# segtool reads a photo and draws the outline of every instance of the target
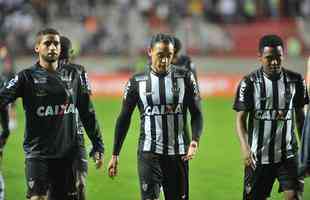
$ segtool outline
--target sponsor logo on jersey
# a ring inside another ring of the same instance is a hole
[[[41,117],[49,116],[64,115],[64,114],[77,113],[76,108],[74,104],[63,104],[61,105],[55,105],[41,106],[37,108],[36,113],[37,115]]]
[[[255,119],[262,120],[284,120],[282,121],[292,120],[292,110],[256,110],[254,114]]]
[[[126,99],[131,86],[131,82],[129,81],[128,81],[125,87],[123,98]]]
[[[160,115],[177,114],[182,114],[183,106],[182,104],[179,104],[175,105],[161,105],[147,106],[144,111],[145,115],[151,116],[152,115]]]
[[[6,88],[9,89],[15,85],[17,84],[19,77],[18,79],[18,75],[17,75],[7,83]]]
[[[242,81],[240,85],[239,94],[239,100],[240,102],[244,102],[245,100],[245,94],[246,86],[247,86],[245,82],[246,81]]]

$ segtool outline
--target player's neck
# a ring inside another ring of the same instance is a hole
[[[39,62],[40,66],[41,66],[47,70],[48,71],[52,72],[56,71],[56,70],[58,66],[58,60],[57,60],[53,62],[48,62],[43,59],[40,59]]]
[[[158,69],[155,67],[151,66],[151,70],[153,73],[154,74],[158,76],[167,76],[165,75],[169,74],[170,70],[170,65],[167,69],[163,70]]]
[[[281,72],[277,74],[275,74],[269,73],[263,70],[263,75],[269,79],[273,81],[277,81],[278,80],[281,78],[283,73],[281,69]]]

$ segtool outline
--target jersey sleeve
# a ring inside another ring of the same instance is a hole
[[[197,81],[193,73],[194,72],[189,71],[187,75],[186,81],[185,81],[188,94],[186,95],[186,99],[187,103],[191,116],[191,122],[192,140],[199,142],[203,127],[203,117],[201,107],[201,100],[199,88]]]
[[[309,98],[307,89],[305,80],[300,76],[296,83],[296,94],[295,94],[293,102],[294,102],[294,106],[297,108],[301,108],[305,106],[304,105],[309,103]]]
[[[21,72],[14,76],[15,77],[8,81],[0,90],[0,109],[2,109],[8,104],[16,100],[16,98],[21,97],[24,95],[24,89],[26,81],[26,76],[24,71]]]
[[[93,104],[90,97],[90,93],[88,89],[88,82],[83,81],[83,78],[87,77],[87,73],[83,72],[79,74],[79,75],[77,103],[77,108],[79,112],[79,115],[87,135],[91,142],[93,146],[93,148],[92,152],[99,152],[103,153],[104,151],[104,144],[99,124],[97,120],[95,110],[93,106]]]
[[[80,77],[82,84],[82,89],[85,93],[89,93],[90,95],[92,94],[91,87],[88,77],[88,75],[85,69],[83,68],[81,72],[81,76]]]
[[[254,105],[253,98],[253,85],[251,81],[247,78],[245,78],[241,80],[237,88],[237,90],[235,96],[234,104],[233,105],[233,109],[237,111],[248,111],[252,109]]]
[[[122,145],[127,134],[129,127],[131,119],[132,114],[134,110],[138,100],[137,84],[133,77],[127,83],[124,90],[122,106],[121,111],[118,117],[116,122],[114,140],[113,155],[119,155],[120,151],[121,151]]]

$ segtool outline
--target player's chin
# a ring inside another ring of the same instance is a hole
[[[271,72],[271,73],[275,74],[279,74],[281,71],[281,67],[279,66],[272,66],[270,70]]]
[[[168,70],[168,66],[164,65],[160,65],[159,68],[160,73],[166,73]]]
[[[53,62],[57,61],[59,57],[57,56],[59,55],[55,54],[50,55],[50,54],[46,56],[45,59],[47,62]]]

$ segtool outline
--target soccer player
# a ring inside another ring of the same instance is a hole
[[[87,160],[85,145],[83,134],[83,125],[80,120],[79,118],[78,121],[78,138],[77,142],[78,148],[77,150],[75,159],[73,165],[76,174],[76,178],[74,182],[72,183],[76,186],[77,192],[78,200],[84,200],[86,199],[85,195],[86,177],[88,169],[88,165]],[[59,58],[60,66],[65,65],[70,65],[74,67],[78,70],[81,75],[82,80],[85,87],[83,91],[91,95],[91,91],[87,75],[87,73],[82,65],[73,64],[71,60],[73,52],[72,45],[70,39],[64,36],[61,36],[60,40],[61,46],[61,52]],[[101,163],[99,162],[100,163],[95,163],[97,164],[97,168],[100,168]]]
[[[264,35],[259,42],[259,59],[261,67],[243,78],[238,87],[233,107],[236,112],[236,126],[245,166],[244,195],[243,199],[248,200],[263,200],[269,198],[275,178],[279,181],[280,186],[279,191],[284,193],[285,199],[289,200],[298,199],[297,194],[299,188],[297,168],[297,158],[296,153],[298,148],[294,130],[294,123],[296,122],[298,132],[300,136],[303,127],[304,115],[303,108],[309,101],[304,79],[299,74],[282,67],[282,63],[284,56],[284,47],[282,39],[276,35]]]
[[[75,173],[72,168],[77,147],[78,133],[77,119],[79,115],[85,129],[91,140],[93,147],[94,157],[97,161],[102,163],[102,157],[104,148],[100,130],[92,104],[88,92],[86,92],[84,83],[81,79],[81,73],[75,68],[69,65],[63,65],[59,67],[58,62],[60,51],[60,34],[54,29],[47,28],[37,33],[36,39],[35,50],[39,57],[38,62],[31,67],[21,71],[0,90],[0,108],[4,108],[9,103],[21,96],[26,118],[26,127],[24,141],[24,148],[26,159],[26,176],[29,195],[30,200],[46,200],[48,189],[50,194],[50,200],[56,200],[63,199],[70,200],[76,199],[75,188],[72,187],[72,179]]]
[[[1,164],[0,168],[2,168],[2,163],[3,153],[4,147],[6,143],[10,133],[9,124],[9,115],[8,108],[6,107],[1,110],[0,111],[0,121],[2,129],[2,131],[0,135],[0,164]],[[5,194],[5,183],[3,177],[2,172],[0,172],[0,200],[4,200]],[[5,83],[5,77],[1,76],[0,77],[0,86],[3,87]]]
[[[179,67],[184,68],[191,71],[194,75],[197,81],[197,74],[196,70],[195,65],[192,61],[189,56],[185,55],[181,55],[179,54],[181,49],[182,49],[182,44],[180,40],[175,36],[171,36],[174,43],[174,53],[173,58],[171,63]]]
[[[163,187],[165,199],[188,199],[188,161],[195,156],[202,131],[203,123],[202,114],[200,106],[200,96],[198,87],[192,71],[175,67],[171,63],[173,57],[174,49],[173,42],[170,36],[165,34],[157,34],[152,37],[148,53],[151,59],[151,63],[147,68],[145,72],[134,75],[128,82],[125,89],[121,111],[116,122],[113,154],[108,166],[108,172],[110,177],[117,177],[118,169],[118,161],[121,148],[129,127],[132,114],[137,105],[140,113],[141,123],[138,153],[138,167],[141,196],[141,200],[152,200],[159,199],[160,187]],[[187,122],[187,113],[189,110],[191,117],[191,127],[192,135],[190,140]]]

